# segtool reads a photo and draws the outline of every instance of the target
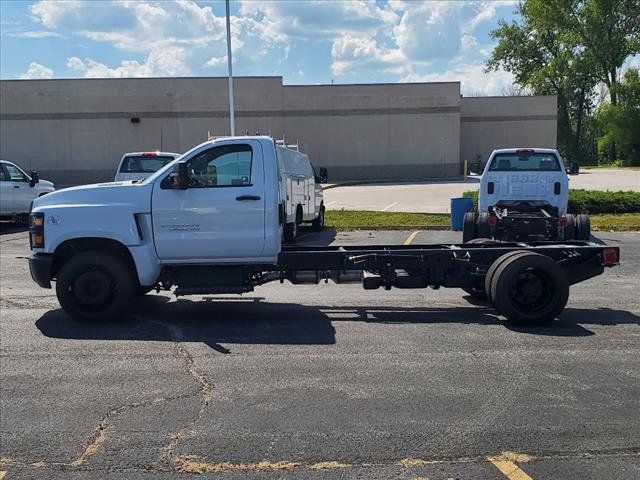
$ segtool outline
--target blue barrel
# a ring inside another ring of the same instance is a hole
[[[473,209],[473,198],[464,197],[460,198],[451,198],[451,226],[452,230],[457,231],[462,231],[464,218],[465,213]]]

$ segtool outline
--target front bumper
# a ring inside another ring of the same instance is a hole
[[[33,254],[29,259],[29,267],[32,278],[40,287],[50,289],[51,287],[51,281],[50,283],[53,258],[53,254]]]

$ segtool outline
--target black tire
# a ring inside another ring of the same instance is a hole
[[[493,300],[491,292],[491,288],[492,280],[498,267],[503,263],[516,255],[520,255],[526,252],[520,250],[518,251],[512,251],[504,254],[498,258],[493,262],[489,268],[485,277],[485,281],[484,285],[486,298],[493,304]]]
[[[559,232],[558,239],[567,241],[574,240],[576,235],[576,220],[575,215],[571,214],[565,214],[566,222],[567,222],[564,228],[559,228]]]
[[[553,320],[562,312],[568,300],[569,292],[569,282],[563,269],[552,259],[543,255],[531,252],[524,252],[503,261],[495,272],[491,281],[491,293],[496,310],[503,315],[512,323],[539,325]]]
[[[470,241],[476,237],[476,212],[470,211],[465,213],[463,221],[463,242],[466,243]]]
[[[293,221],[295,222],[285,224],[284,231],[284,238],[286,242],[293,242],[296,240],[298,233],[298,225],[296,221]]]
[[[56,293],[61,306],[73,318],[82,321],[101,321],[120,318],[133,295],[137,283],[127,263],[119,256],[100,251],[87,251],[76,254],[62,266],[58,273],[56,288]]]
[[[476,236],[479,238],[491,238],[491,230],[489,225],[488,220],[490,216],[488,212],[480,212],[477,217],[477,223]]]
[[[321,205],[318,217],[312,221],[312,227],[314,231],[322,231],[324,227],[325,221],[325,207]]]
[[[591,236],[590,218],[589,215],[583,214],[579,214],[576,218],[576,239],[586,241],[590,240]]]

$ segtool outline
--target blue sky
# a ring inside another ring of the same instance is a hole
[[[512,76],[505,72],[483,73],[483,63],[494,45],[488,34],[500,20],[513,20],[517,1],[361,1],[266,0],[262,1],[231,1],[234,75],[282,75],[286,84],[361,83],[417,81],[461,81],[464,94],[499,95],[512,84]],[[0,0],[0,75],[2,79],[43,78],[206,76],[226,76],[226,56],[224,2],[200,0],[87,0],[41,1]]]

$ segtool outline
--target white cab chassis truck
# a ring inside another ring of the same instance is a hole
[[[463,229],[463,241],[482,239],[521,241],[525,240],[590,240],[590,220],[587,214],[574,215],[567,212],[569,186],[567,173],[558,151],[553,149],[533,148],[494,149],[488,160],[482,175],[478,198],[478,211],[465,214]]]
[[[133,298],[155,289],[174,290],[175,295],[244,293],[268,282],[314,285],[329,280],[338,283],[360,283],[366,289],[457,287],[477,296],[484,291],[497,310],[512,322],[540,323],[553,319],[563,310],[568,298],[570,285],[595,276],[619,262],[619,248],[582,241],[479,244],[382,245],[340,246],[283,246],[281,241],[285,220],[282,207],[281,173],[275,143],[270,137],[227,137],[201,144],[141,182],[108,183],[64,189],[36,199],[30,217],[30,272],[37,285],[50,289],[53,281],[61,307],[76,320],[117,320],[129,307]]]

